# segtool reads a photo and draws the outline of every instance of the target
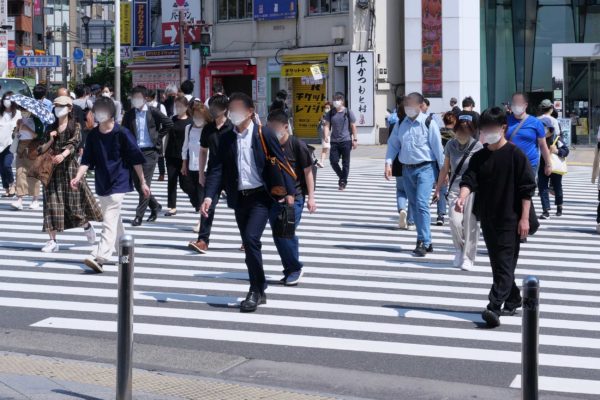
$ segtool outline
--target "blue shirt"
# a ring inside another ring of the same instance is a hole
[[[524,123],[515,135],[510,139],[517,126],[522,122],[513,116],[515,115],[509,115],[508,120],[508,128],[506,134],[506,139],[509,140],[517,146],[528,158],[535,172],[539,164],[540,155],[540,151],[538,143],[538,139],[545,139],[545,130],[543,124],[535,117],[528,115]]]
[[[242,132],[238,132],[237,127],[234,130],[237,136],[237,164],[239,176],[238,185],[238,190],[246,190],[261,187],[264,185],[261,175],[259,174],[252,146],[253,133],[254,129],[254,123],[251,122],[247,129]]]
[[[109,196],[113,194],[132,192],[133,186],[131,171],[131,166],[144,164],[145,158],[134,140],[133,134],[125,128],[115,124],[114,130],[105,134],[100,132],[98,126],[88,133],[82,159],[81,164],[86,165],[91,169],[95,170],[95,185],[96,193],[100,196]]]
[[[444,162],[444,152],[441,140],[440,130],[436,122],[432,120],[428,130],[426,124],[427,115],[420,113],[415,120],[406,117],[402,122],[395,125],[388,141],[388,146],[386,156],[386,164],[392,164],[394,158],[398,157],[401,164],[413,165],[425,162],[436,162],[441,170]]]
[[[45,98],[41,100],[40,101],[45,108],[51,113],[53,113],[53,109],[54,107],[53,102],[46,98]]]
[[[135,109],[136,117],[137,143],[140,148],[155,147],[151,140],[150,134],[147,125],[147,113],[149,110],[146,104],[140,109]]]

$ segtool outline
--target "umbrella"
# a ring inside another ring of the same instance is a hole
[[[55,116],[39,101],[30,97],[25,96],[20,94],[12,94],[11,97],[11,101],[30,112],[40,120],[44,125],[49,125],[55,122]]]

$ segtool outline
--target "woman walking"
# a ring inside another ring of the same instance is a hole
[[[556,215],[558,217],[562,216],[563,210],[563,199],[562,174],[552,173],[548,176],[545,173],[546,161],[541,157],[538,172],[538,188],[543,212],[539,219],[549,219],[551,207],[549,198],[550,184],[551,184],[555,195]],[[540,120],[544,126],[546,142],[551,154],[555,154],[561,159],[567,157],[569,153],[569,148],[560,139],[560,132],[556,131],[555,125],[551,118],[545,116],[540,118]]]
[[[447,196],[449,204],[449,223],[453,241],[456,251],[453,265],[467,271],[473,268],[477,251],[477,245],[479,237],[479,225],[473,212],[474,194],[469,194],[464,203],[464,212],[456,212],[455,205],[460,193],[460,186],[462,175],[467,169],[472,155],[483,148],[482,144],[474,138],[477,128],[473,122],[465,119],[460,119],[454,126],[455,135],[445,146],[445,158],[444,165],[440,173],[435,190],[434,199],[439,198],[441,190],[445,185],[450,173]]]
[[[320,161],[316,164],[318,168],[323,168],[325,161],[328,157],[329,149],[331,148],[331,144],[325,140],[324,133],[324,128],[326,121],[326,116],[331,110],[331,102],[326,102],[323,109],[324,111],[321,119],[318,126],[318,134],[322,141],[321,156]]]
[[[85,179],[74,191],[70,186],[70,182],[76,175],[79,166],[77,160],[77,151],[81,138],[81,128],[74,118],[72,111],[73,100],[67,95],[54,99],[54,112],[57,118],[56,122],[49,127],[49,141],[42,147],[49,148],[53,153],[54,170],[48,184],[44,189],[43,216],[44,217],[43,230],[49,234],[50,239],[42,249],[42,253],[59,252],[59,245],[56,238],[57,233],[69,229],[83,227],[88,243],[94,245],[96,237],[94,229],[89,221],[102,221],[102,213]]]
[[[188,194],[195,209],[199,210],[199,200],[190,193],[190,188],[189,179],[182,174],[182,150],[186,136],[186,133],[191,123],[188,109],[189,103],[185,96],[180,96],[175,99],[174,107],[175,113],[172,119],[174,124],[167,136],[167,141],[165,151],[165,157],[167,173],[168,187],[168,210],[164,215],[168,217],[176,215],[177,191],[177,187],[178,181],[182,190]]]
[[[17,121],[21,119],[21,115],[17,108],[16,104],[11,101],[12,92],[8,91],[2,97],[0,104],[0,176],[5,193],[1,197],[13,197],[15,194],[14,175],[13,174],[12,165],[14,158],[11,148],[13,143],[13,134],[17,124]]]

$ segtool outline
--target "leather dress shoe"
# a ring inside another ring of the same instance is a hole
[[[133,221],[131,222],[131,226],[141,226],[142,224],[142,218],[140,217],[135,217]]]
[[[242,301],[240,307],[240,312],[255,312],[259,305],[266,304],[266,294],[254,291],[250,291],[247,295],[246,300]]]
[[[152,210],[149,217],[148,216],[147,222],[152,222],[156,221],[158,217],[158,213],[160,213],[162,209],[162,206],[159,206],[156,210]]]

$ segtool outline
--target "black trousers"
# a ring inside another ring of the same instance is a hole
[[[597,219],[596,221],[599,225],[600,223],[600,191],[599,189],[598,196],[598,200],[597,215]]]
[[[148,207],[155,212],[159,211],[160,205],[152,193],[147,199],[144,195],[141,189],[141,185],[136,173],[134,173],[134,184],[139,196],[139,201],[135,216],[142,219]],[[143,167],[143,172],[146,183],[150,187],[151,185],[158,158],[158,152],[152,150],[143,152],[145,160]]]
[[[188,170],[187,176],[180,175],[179,179],[181,188],[188,196],[192,205],[196,211],[199,211],[204,195],[204,191],[203,187],[199,184],[199,171],[192,171]]]
[[[349,174],[350,166],[350,156],[352,149],[352,141],[344,141],[346,142],[331,143],[330,154],[330,162],[333,169],[336,173],[339,179],[339,183],[347,184]],[[342,163],[342,167],[340,168],[339,162],[341,157]]]
[[[491,222],[482,221],[481,225],[492,268],[493,282],[489,295],[489,300],[488,309],[489,309],[499,314],[503,304],[508,308],[514,308],[520,305],[522,300],[519,289],[515,281],[515,270],[517,265],[520,248],[520,239],[517,231],[518,229],[517,225],[501,228],[495,227]]]
[[[196,170],[194,176],[192,176],[193,171],[189,171],[187,176],[181,174],[182,160],[177,158],[167,157],[166,160],[167,176],[168,180],[167,184],[168,192],[168,208],[176,208],[177,204],[177,183],[183,192],[187,194],[193,207],[194,207],[197,212],[199,209],[202,195],[199,191],[201,187],[198,181],[198,173]]]
[[[166,174],[165,165],[165,157],[159,155],[158,162],[159,175],[164,175]]]
[[[211,206],[208,212],[208,217],[201,216],[200,224],[200,228],[198,236],[198,241],[202,240],[209,245],[210,240],[210,236],[216,208],[220,199],[220,190],[212,200]],[[203,196],[201,196],[201,201],[203,200]],[[202,188],[202,192],[205,190]]]
[[[272,204],[272,200],[264,190],[263,191],[246,196],[239,195],[238,207],[235,210],[235,217],[245,249],[245,260],[248,271],[251,291],[265,292],[266,286],[266,280],[263,265],[261,239],[268,220],[269,210]]]

